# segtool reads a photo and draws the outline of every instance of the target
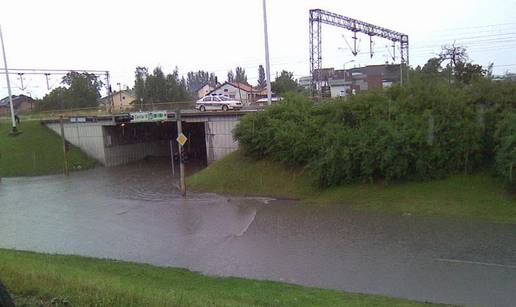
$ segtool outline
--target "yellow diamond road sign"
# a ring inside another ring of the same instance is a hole
[[[176,138],[178,139],[176,139],[178,143],[182,146],[184,146],[184,145],[187,141],[188,140],[186,136],[182,133]]]

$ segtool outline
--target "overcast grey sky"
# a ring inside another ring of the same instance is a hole
[[[113,88],[119,83],[133,86],[135,66],[146,66],[152,69],[159,64],[168,73],[177,65],[181,74],[200,69],[216,73],[221,81],[225,80],[227,71],[237,66],[245,67],[250,81],[254,83],[257,77],[257,66],[264,63],[263,30],[261,0],[177,1],[111,1],[3,0],[0,5],[0,23],[3,29],[9,68],[98,69],[111,71]],[[272,74],[284,69],[294,72],[296,78],[309,74],[308,29],[308,9],[320,8],[385,27],[408,34],[410,39],[410,61],[413,66],[421,64],[438,51],[443,44],[456,42],[468,47],[471,60],[480,64],[495,63],[495,72],[516,71],[516,54],[513,50],[516,46],[516,0],[453,0],[414,1],[396,0],[385,1],[301,0],[268,0],[268,9]],[[339,67],[353,57],[345,41],[351,42],[349,32],[323,26],[323,62],[325,67]],[[375,42],[375,55],[371,60],[367,54],[358,56],[350,66],[383,63],[390,58],[386,46],[390,43],[378,38]],[[47,92],[44,77],[25,76],[26,90],[35,96],[41,97]],[[368,38],[363,36],[359,46],[361,52],[368,52]],[[13,76],[13,93],[22,93],[19,80]],[[0,96],[8,95],[3,74],[0,83]],[[50,83],[57,87],[60,78],[53,75]]]

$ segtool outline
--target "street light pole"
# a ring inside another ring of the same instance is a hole
[[[267,92],[268,103],[269,107],[272,103],[271,83],[270,78],[270,66],[269,51],[268,32],[267,21],[266,4],[266,0],[263,0],[263,8],[264,30],[265,50],[266,70]]]
[[[2,47],[2,49],[4,64],[6,78],[8,91],[9,100],[11,113],[12,127],[12,133],[16,133],[17,131],[16,122],[15,118],[13,105],[11,88],[10,86],[10,82],[7,63],[5,50],[4,43],[1,26],[0,27],[0,40]]]
[[[343,65],[344,77],[343,81],[344,79],[344,86],[346,86],[346,67],[345,69],[346,64],[348,64],[354,62],[354,60],[351,60],[347,62],[346,61]],[[347,96],[347,92],[346,95],[344,96]]]

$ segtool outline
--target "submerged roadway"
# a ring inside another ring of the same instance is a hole
[[[299,206],[296,202],[261,198],[237,198],[206,194],[190,194],[186,200],[182,199],[175,188],[167,167],[157,161],[122,167],[102,168],[74,173],[67,179],[60,175],[28,178],[4,178],[0,184],[0,248],[108,258],[186,268],[207,274],[273,280],[318,287],[407,298],[416,300],[476,306],[516,306],[516,225],[473,221],[351,212],[343,206]]]

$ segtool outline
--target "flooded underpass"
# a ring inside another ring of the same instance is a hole
[[[171,174],[170,162],[166,158],[149,160],[125,166],[97,169],[74,173],[68,178],[59,175],[28,178],[4,178],[0,184],[0,247],[51,253],[72,254],[149,263],[162,266],[182,267],[208,274],[274,280],[313,286],[447,303],[496,306],[514,306],[516,296],[516,225],[353,212],[342,206],[318,206],[300,205],[295,201],[277,200],[266,198],[243,198],[188,192],[188,199],[182,199],[175,187],[177,180]]]

